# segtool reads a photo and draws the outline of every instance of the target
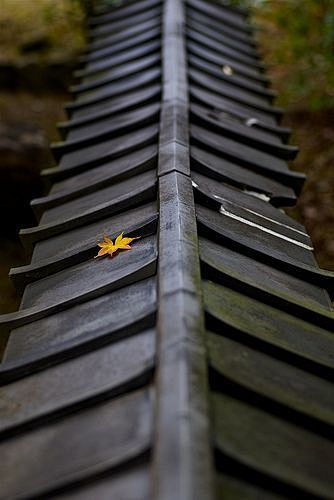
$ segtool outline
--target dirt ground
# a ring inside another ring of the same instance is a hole
[[[8,277],[9,268],[26,264],[25,254],[18,237],[18,229],[36,224],[29,204],[31,199],[41,194],[43,188],[40,182],[39,171],[55,164],[49,148],[49,143],[59,139],[56,123],[65,119],[63,104],[69,97],[65,94],[39,95],[26,92],[16,92],[0,91],[0,215],[0,313],[15,311],[19,303],[19,299]]]
[[[334,126],[334,110],[330,111],[308,112],[298,111],[287,113],[284,119],[284,124],[292,128],[293,132],[292,142],[298,145],[300,150],[296,160],[291,165],[293,169],[306,173],[307,178],[296,208],[287,210],[289,214],[304,223],[313,241],[316,257],[320,267],[334,271]]]

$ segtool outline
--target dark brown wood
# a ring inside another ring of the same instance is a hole
[[[165,500],[172,498],[180,500],[211,499],[213,494],[212,487],[212,456],[210,452],[207,391],[206,350],[204,339],[204,322],[200,283],[200,273],[195,211],[190,174],[188,104],[188,86],[186,70],[186,52],[184,36],[185,15],[183,2],[179,0],[167,0],[165,4],[163,32],[163,90],[160,128],[158,173],[159,179],[160,220],[159,237],[158,340],[157,363],[157,408],[155,432],[156,443],[153,458],[156,499]]]
[[[126,153],[130,153],[155,142],[158,135],[158,126],[155,124],[140,129],[113,139],[108,140],[93,146],[82,147],[74,152],[65,154],[59,163],[59,166],[42,171],[42,175],[49,181],[62,180],[89,169],[93,167],[98,166],[121,156]]]
[[[90,476],[93,477],[114,468],[149,449],[152,437],[151,428],[153,394],[146,390],[141,390],[119,398],[116,402],[108,401],[83,410],[55,423],[51,422],[16,438],[0,444],[1,455],[3,459],[2,468],[3,472],[1,489],[2,495],[8,498],[33,497],[81,480]],[[34,460],[31,459],[31,449],[34,449]],[[62,443],[61,447],[55,443]]]
[[[42,369],[82,355],[83,354],[116,342],[151,328],[155,325],[156,301],[156,282],[154,278],[150,278],[123,288],[65,310],[14,329],[11,334],[11,339],[5,354],[5,359],[0,371],[0,383],[5,384],[26,376]],[[133,303],[131,317],[124,304]],[[113,303],[113,309],[107,306]]]
[[[19,311],[0,316],[1,335],[11,334],[0,370],[0,443],[1,465],[0,497],[5,499],[208,500],[331,498],[334,425],[333,384],[334,274],[318,268],[312,250],[312,244],[303,226],[286,215],[284,207],[295,203],[305,176],[290,169],[287,163],[298,151],[288,143],[290,130],[280,125],[282,110],[272,105],[275,94],[269,87],[245,11],[218,0],[126,0],[119,2],[99,0],[90,26],[90,41],[85,55],[80,56],[73,102],[66,105],[69,120],[59,125],[63,141],[53,148],[57,165],[42,172],[48,192],[32,202],[38,223],[20,231],[31,261],[11,271],[11,278],[23,297]],[[104,235],[115,241],[120,234],[135,239],[129,248],[94,260]]]
[[[218,448],[224,453],[247,466],[265,473],[274,478],[290,484],[298,489],[300,497],[307,492],[319,498],[331,497],[333,487],[333,479],[331,461],[333,454],[333,443],[319,436],[290,423],[261,409],[228,396],[215,394],[213,398],[214,418],[216,428],[215,437]],[[323,463],[314,457],[323,457]]]

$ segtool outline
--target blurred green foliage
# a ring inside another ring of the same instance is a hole
[[[26,61],[50,62],[60,60],[69,59],[84,47],[85,41],[84,31],[85,21],[85,10],[82,0],[0,0],[0,43],[1,49],[0,62],[17,64]]]
[[[269,74],[272,78],[275,86],[279,92],[279,104],[292,108],[316,110],[332,108],[334,104],[334,0],[232,0],[232,3],[251,9],[253,23],[258,29],[258,38],[261,51],[265,61],[269,67]]]
[[[334,108],[334,0],[230,0],[232,4],[250,8],[252,15],[252,22],[258,29],[257,35],[263,57],[269,68],[269,74],[275,87],[279,92],[279,104],[295,109],[320,110]],[[0,62],[18,64],[22,61],[32,61],[47,62],[73,58],[84,46],[85,11],[91,7],[97,0],[0,0],[0,43],[1,47]],[[103,0],[110,4],[118,4],[121,0]],[[225,4],[228,0],[222,0]]]

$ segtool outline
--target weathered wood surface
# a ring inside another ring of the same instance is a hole
[[[290,131],[280,125],[281,110],[273,105],[274,93],[269,89],[245,11],[211,0],[129,0],[101,7],[90,21],[88,51],[81,59],[72,90],[75,99],[66,105],[69,120],[59,125],[63,141],[52,148],[59,165],[42,172],[51,190],[32,202],[37,226],[20,231],[31,260],[24,266],[10,270],[14,284],[23,295],[20,311],[0,317],[0,330],[11,334],[0,370],[0,440],[1,466],[0,499],[66,498],[71,499],[174,500],[329,498],[333,496],[334,351],[333,274],[318,268],[305,227],[289,218],[281,209],[295,203],[305,176],[290,170],[287,162],[298,150],[287,144]],[[114,239],[123,230],[126,236],[141,236],[129,251],[94,261],[103,233]]]

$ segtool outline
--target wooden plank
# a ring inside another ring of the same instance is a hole
[[[316,267],[316,263],[310,248],[295,244],[284,237],[280,237],[280,231],[270,231],[258,221],[258,225],[247,224],[247,216],[238,218],[230,217],[229,213],[233,214],[237,212],[236,207],[229,209],[227,207],[228,214],[223,211],[214,211],[197,205],[197,216],[201,224],[214,232],[217,236],[221,235],[223,239],[227,240],[232,239],[235,243],[235,251],[242,246],[245,250],[241,253],[248,255],[252,254],[252,250],[264,255],[268,256],[267,263],[272,263],[273,260],[277,260],[282,264],[283,262],[297,266],[303,265]]]
[[[86,171],[54,184],[51,189],[49,195],[32,200],[31,205],[38,219],[46,208],[48,209],[76,198],[106,187],[153,169],[157,164],[157,155],[158,151],[156,145],[151,145],[110,162],[108,162],[94,169]]]
[[[204,13],[189,7],[187,10],[187,17],[192,21],[194,20],[208,28],[212,31],[222,33],[222,25],[220,21],[208,16]],[[253,48],[256,46],[254,41],[249,35],[249,33],[238,30],[224,23],[224,34],[236,40],[248,45],[249,47]]]
[[[203,105],[210,106],[212,110],[224,116],[225,113],[234,117],[244,123],[253,123],[253,128],[259,128],[270,131],[285,139],[289,136],[290,130],[276,125],[276,121],[270,110],[267,113],[254,106],[242,104],[242,105],[230,99],[225,98],[213,92],[204,89],[196,84],[190,86],[190,90],[193,100],[199,102]]]
[[[302,243],[301,247],[305,246],[312,250],[312,243],[304,227],[285,213],[273,206],[265,195],[260,193],[254,193],[240,190],[194,172],[192,176],[195,193],[199,193],[198,197],[203,200],[203,204],[219,211],[222,203],[226,209],[243,217],[247,218],[251,221],[291,239],[295,244]]]
[[[270,199],[271,204],[275,206],[287,206],[294,205],[297,197],[292,189],[266,176],[258,174],[238,164],[210,153],[196,146],[191,146],[191,161],[193,177],[195,180],[194,171],[209,178],[231,185],[250,193],[254,195],[263,196]]]
[[[189,28],[187,31],[187,36],[192,42],[196,42],[202,46],[207,48],[232,59],[238,62],[243,63],[258,69],[263,70],[263,64],[259,62],[258,57],[254,54],[246,54],[241,51],[238,46],[238,49],[230,47],[229,45],[216,40],[198,31]]]
[[[102,77],[96,78],[91,78],[77,85],[73,86],[70,90],[75,93],[91,91],[111,83],[122,80],[123,78],[136,75],[144,70],[149,69],[159,63],[160,59],[160,54],[155,54],[145,56],[133,62],[126,63],[115,68],[104,72]]]
[[[96,242],[100,240],[103,234],[107,234],[113,240],[123,231],[129,237],[144,237],[156,234],[158,222],[158,217],[156,203],[153,202],[119,214],[114,215],[96,223],[86,225],[37,243],[34,250],[31,263],[20,267],[12,268],[10,272],[10,277],[18,291],[22,293],[26,285],[74,265],[78,264],[94,257],[96,253]]]
[[[35,247],[32,259],[32,264],[37,264],[45,259],[60,258],[76,253],[78,254],[83,249],[88,247],[92,249],[96,250],[96,244],[105,233],[111,236],[117,235],[123,230],[127,235],[133,226],[138,226],[158,215],[157,212],[157,204],[155,200],[149,203],[141,205],[130,210],[126,210],[111,216],[92,224],[88,224],[84,226],[62,234],[53,238],[39,242]]]
[[[287,145],[282,143],[280,138],[268,131],[254,128],[227,116],[221,115],[209,110],[202,106],[191,104],[190,110],[193,122],[205,127],[215,132],[219,132],[225,137],[229,137],[233,139],[237,139],[241,144],[246,144],[260,149],[281,158],[288,160],[293,160],[298,152],[298,147]]]
[[[332,310],[331,302],[327,293],[323,288],[290,275],[290,274],[255,260],[230,249],[203,239],[201,243],[201,257],[205,266],[205,274],[211,277],[216,276],[216,282],[230,283],[233,287],[265,302],[300,316],[307,313],[304,309],[319,311],[323,308],[328,311]]]
[[[250,79],[249,75],[245,75],[233,70],[233,69],[229,64],[213,63],[207,60],[203,57],[206,52],[202,53],[202,51],[196,50],[192,50],[189,56],[189,63],[198,70],[210,76],[228,83],[236,87],[249,92],[266,99],[268,102],[272,102],[273,98],[275,97],[275,93],[264,86],[262,82]]]
[[[91,123],[83,124],[70,130],[64,142],[55,143],[51,146],[55,157],[59,159],[63,154],[76,151],[80,148],[101,142],[107,139],[113,139],[121,134],[125,134],[131,131],[139,129],[137,127],[148,125],[157,121],[159,116],[160,106],[158,103],[152,103],[141,108],[127,112],[118,114],[114,116],[111,124],[109,118],[102,117]]]
[[[110,344],[139,333],[144,330],[152,328],[155,324],[156,300],[156,283],[154,278],[149,278],[116,291],[110,292],[102,296],[41,319],[13,330],[10,337],[4,360],[0,368],[0,383],[4,384],[33,373],[43,368],[48,367]],[[130,316],[127,306],[130,302],[132,304]]]
[[[129,500],[146,500],[151,497],[150,472],[148,465],[144,463],[130,468],[131,469],[114,474],[108,474],[103,477],[92,482],[67,489],[63,490],[58,494],[52,496],[56,500],[90,500],[94,498],[101,500],[110,500],[110,498]]]
[[[97,26],[89,30],[88,34],[92,40],[96,40],[96,39],[120,32],[128,28],[133,26],[147,21],[158,17],[161,13],[161,9],[159,6],[148,9],[141,13],[138,13],[127,16],[123,19],[109,22],[100,26]]]
[[[127,16],[137,14],[141,12],[161,4],[161,0],[146,0],[142,1],[138,1],[128,4],[123,5],[121,4],[118,9],[114,9],[110,12],[104,14],[92,16],[89,20],[89,25],[93,27],[110,22],[112,22]]]
[[[232,35],[236,34],[225,26],[223,31],[222,29],[216,30],[208,27],[200,21],[196,21],[196,19],[190,10],[187,17],[187,26],[193,31],[202,35],[227,47],[237,50],[240,54],[244,54],[254,58],[255,60],[259,60],[259,56],[258,53],[252,44],[248,41],[242,41],[237,39]],[[226,30],[230,31],[230,36],[228,36],[228,32]]]
[[[194,204],[189,168],[188,94],[186,68],[186,54],[184,34],[184,6],[181,0],[166,0],[164,7],[163,48],[163,95],[160,130],[158,175],[159,179],[160,224],[159,231],[158,345],[157,360],[157,410],[155,426],[156,439],[153,458],[155,495],[156,500],[190,500],[212,498],[212,459],[209,441],[209,429],[207,399],[207,376],[206,372],[203,315],[201,299],[199,261]]]
[[[220,22],[223,26],[227,25],[232,27],[236,31],[244,32],[249,34],[253,31],[249,24],[243,15],[241,15],[237,12],[232,10],[229,6],[225,6],[222,4],[215,4],[211,2],[204,2],[200,0],[187,0],[188,5],[193,9],[202,13],[214,20]]]
[[[239,221],[223,212],[217,213],[198,205],[197,210],[197,215],[199,223],[200,233],[212,240],[222,243],[227,246],[234,245],[234,249],[259,261],[277,268],[281,267],[283,263],[287,271],[294,275],[310,282],[317,283],[326,288],[332,293],[333,287],[333,273],[319,269],[312,253],[308,250],[287,242],[283,246],[283,240],[258,227],[256,232],[252,224],[248,224],[245,219]],[[218,217],[224,213],[226,214],[224,218]],[[327,320],[319,317],[318,320]],[[328,316],[329,323],[330,325],[330,316]]]
[[[160,217],[159,298],[158,321],[159,337],[158,368],[158,412],[156,454],[156,475],[158,483],[157,498],[167,500],[172,496],[179,499],[198,499],[210,494],[210,460],[209,441],[205,437],[208,431],[206,400],[205,354],[203,342],[203,321],[198,297],[200,293],[199,282],[198,249],[194,237],[194,209],[192,203],[190,179],[178,173],[170,173],[160,178],[160,189],[161,210]],[[194,456],[192,447],[195,441],[198,454]],[[171,385],[175,389],[171,392]]]
[[[75,101],[65,104],[65,108],[68,114],[72,114],[79,110],[84,113],[87,107],[89,112],[90,106],[94,106],[99,104],[105,100],[114,99],[127,93],[137,89],[139,87],[144,87],[160,81],[160,68],[158,67],[137,73],[136,75],[123,78],[120,82],[111,83],[103,86],[90,92],[86,92],[80,93]]]
[[[44,172],[43,178],[53,185],[49,193],[33,203],[41,224],[21,232],[32,252],[31,263],[11,272],[24,295],[20,311],[0,317],[1,330],[12,333],[0,371],[0,451],[4,464],[0,498],[109,498],[133,500],[209,500],[223,498],[326,498],[334,485],[329,463],[332,456],[334,410],[331,399],[333,376],[333,312],[328,293],[334,294],[333,274],[319,269],[312,254],[310,241],[303,227],[275,208],[293,203],[305,177],[290,171],[286,162],[297,151],[286,144],[290,131],[278,124],[282,111],[271,104],[276,94],[269,89],[245,13],[215,0],[131,0],[109,7],[92,22],[90,51],[81,58],[78,84],[71,88],[77,100],[67,106],[70,119],[60,126],[65,141],[54,149],[60,165]],[[113,239],[123,230],[127,236],[141,236],[130,252],[120,252],[116,258],[92,259],[105,232]]]
[[[152,396],[148,390],[141,390],[113,401],[108,401],[69,416],[65,419],[54,422],[0,444],[0,450],[2,458],[2,495],[6,498],[34,498],[66,485],[109,470],[145,452],[151,444]]]
[[[85,64],[87,68],[90,68],[92,63],[93,64],[98,61],[114,54],[120,53],[128,50],[138,45],[143,42],[156,39],[160,39],[160,34],[161,30],[158,24],[155,27],[154,23],[149,23],[147,29],[128,37],[118,42],[114,43],[108,44],[103,48],[93,50],[79,58],[80,63]]]
[[[152,41],[150,40],[145,43],[140,44],[119,54],[115,53],[112,55],[106,56],[101,60],[96,61],[91,63],[87,66],[82,69],[78,70],[73,75],[78,78],[84,78],[88,76],[95,75],[98,73],[103,72],[134,60],[138,58],[143,57],[160,49],[161,44],[159,38]]]
[[[146,188],[155,184],[156,180],[156,173],[154,169],[138,175],[128,178],[110,186],[97,190],[93,193],[89,193],[62,204],[57,207],[51,208],[44,212],[41,219],[41,224],[47,224],[52,222],[56,222],[74,217],[94,208],[111,200],[115,200],[121,197],[129,197],[133,196],[133,193],[139,193],[144,187]]]
[[[234,140],[221,136],[196,125],[191,125],[191,136],[194,144],[199,145],[229,160],[236,161],[241,165],[268,176],[269,175],[274,179],[291,186],[300,189],[304,182],[305,176],[297,172],[290,171],[285,161],[267,153],[238,142]]]
[[[154,171],[150,171],[140,175],[121,182],[115,185],[99,190],[99,198],[95,197],[94,194],[88,194],[55,207],[48,210],[43,214],[39,225],[35,227],[26,229],[20,231],[20,237],[27,250],[31,250],[33,244],[39,241],[87,224],[100,220],[126,209],[130,209],[143,203],[151,201],[156,198],[156,175]]]
[[[240,462],[294,487],[320,498],[330,498],[334,486],[332,470],[332,464],[334,456],[334,446],[332,442],[294,425],[255,407],[222,394],[215,393],[213,399],[216,444],[221,451]],[[318,457],[322,457],[321,462]]]
[[[63,156],[58,167],[47,169],[42,171],[42,175],[47,179],[51,181],[60,180],[64,179],[93,167],[101,165],[106,162],[114,159],[148,145],[153,143],[157,139],[158,131],[158,126],[155,124],[140,129],[116,138],[105,141],[96,145],[83,147],[78,150]]]
[[[123,30],[104,37],[93,40],[91,42],[89,45],[90,53],[94,54],[98,51],[124,41],[153,28],[161,25],[161,20],[160,15],[156,17],[148,20],[141,23],[135,24]]]
[[[109,99],[105,99],[101,102],[87,106],[72,112],[71,120],[58,124],[58,127],[63,133],[70,129],[92,122],[107,116],[111,117],[115,114],[127,110],[129,111],[133,108],[150,103],[157,99],[160,94],[160,84],[154,84],[142,89],[133,91],[119,97]]]
[[[155,237],[150,236],[133,243],[135,251],[121,252],[113,260],[108,257],[97,260],[92,259],[55,274],[47,277],[40,281],[31,284],[26,288],[26,292],[21,304],[21,309],[35,307],[39,305],[45,307],[59,300],[64,301],[68,300],[80,290],[79,295],[83,294],[88,290],[93,290],[113,281],[117,280],[117,277],[129,272],[131,267],[134,269],[142,266],[156,259],[157,255]]]
[[[31,374],[20,380],[7,385],[1,388],[0,413],[0,438],[7,439],[17,433],[29,428],[36,427],[51,420],[56,416],[62,416],[71,413],[76,409],[81,409],[95,402],[116,397],[124,392],[128,392],[148,383],[151,378],[154,364],[155,350],[155,330],[150,330],[130,338],[124,339],[120,341],[49,368],[35,374]]]
[[[209,333],[208,340],[211,366],[223,377],[221,387],[223,391],[225,379],[254,393],[263,396],[268,400],[274,401],[282,405],[283,415],[285,406],[301,414],[294,415],[301,427],[305,426],[316,432],[320,429],[326,435],[333,436],[334,412],[334,407],[332,395],[333,391],[333,384],[304,370],[299,369],[288,363],[258,351],[226,337]]]
[[[262,498],[268,500],[283,500],[285,497],[271,491],[263,485],[253,484],[232,475],[223,474],[221,471],[216,478],[216,490],[217,500],[233,500],[237,499],[250,500],[258,500]],[[267,487],[271,487],[268,483]]]
[[[221,96],[228,99],[246,106],[252,106],[262,112],[278,117],[282,116],[282,109],[271,106],[267,95],[258,95],[251,89],[242,88],[233,84],[233,82],[228,79],[221,78],[220,74],[215,76],[213,75],[206,74],[202,72],[194,66],[190,66],[189,71],[189,76],[191,81],[202,87],[206,90],[209,90],[219,97]],[[197,62],[199,61],[190,57],[189,59]]]
[[[62,271],[27,286],[20,311],[13,313],[4,314],[0,319],[0,327],[3,332],[24,325],[79,304],[100,296],[108,292],[149,277],[155,274],[157,254],[155,237],[148,237],[136,243],[136,252],[126,252],[122,254],[113,262],[112,271],[110,271],[110,262],[106,259],[99,260],[97,266],[95,261],[89,261],[72,267],[68,270]]]
[[[224,286],[204,281],[203,285],[204,289],[205,309],[213,321],[213,326],[210,319],[210,328],[219,333],[231,331],[238,339],[238,332],[242,333],[241,338],[250,342],[269,352],[274,352],[278,358],[293,359],[294,364],[305,368],[314,373],[325,376],[331,380],[333,379],[333,362],[332,358],[333,344],[333,336],[331,332],[320,327],[309,323],[303,319],[294,317],[283,311],[279,311],[272,306],[261,302],[240,292],[234,291]]]
[[[187,44],[189,53],[193,54],[204,61],[219,67],[219,69],[226,67],[230,67],[229,72],[236,77],[245,77],[252,84],[261,86],[267,86],[269,81],[260,69],[249,63],[244,63],[237,61],[234,57],[228,56],[221,52],[203,47],[203,45],[194,41],[189,38]]]

